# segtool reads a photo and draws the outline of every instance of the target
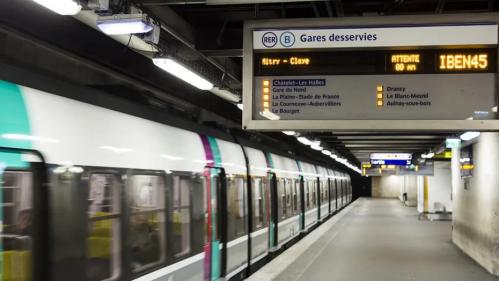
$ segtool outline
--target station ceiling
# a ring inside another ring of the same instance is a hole
[[[209,93],[204,93],[155,68],[150,62],[150,54],[134,52],[97,31],[72,18],[59,17],[39,7],[30,0],[0,1],[0,62],[29,68],[85,87],[105,91],[125,99],[161,110],[175,112],[201,123],[213,123],[226,128],[241,127],[241,112],[234,104]],[[476,13],[497,11],[499,3],[493,0],[373,0],[288,1],[267,0],[268,4],[244,4],[253,1],[238,0],[224,1],[242,4],[216,5],[222,0],[133,0],[129,1],[109,0],[116,5],[133,3],[160,22],[163,28],[159,45],[173,51],[178,55],[216,77],[220,77],[220,82],[237,95],[241,95],[242,57],[242,29],[245,20],[262,19],[375,16],[455,13]],[[319,139],[329,148],[336,150],[356,164],[366,160],[370,152],[409,152],[418,153],[428,151],[444,141],[449,132],[423,132],[410,134],[402,132],[323,132],[308,134],[313,138]],[[260,134],[281,143],[285,143],[290,147],[300,147],[295,138],[277,132]]]

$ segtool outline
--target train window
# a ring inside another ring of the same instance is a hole
[[[293,187],[293,198],[294,214],[296,214],[298,213],[299,205],[298,200],[298,196],[300,181],[298,180],[294,180]]]
[[[113,174],[100,174],[94,173],[89,176],[88,209],[87,208],[88,218],[87,251],[87,280],[106,280],[118,277],[120,270],[120,233],[119,214],[120,210],[119,183],[119,178]]]
[[[291,197],[292,193],[292,188],[291,183],[292,185],[292,180],[288,179],[287,178],[285,183],[286,195],[286,208],[289,216],[292,212],[293,208]]]
[[[129,227],[128,231],[129,241],[129,246],[131,250],[131,266],[134,273],[156,265],[162,262],[165,256],[164,250],[165,240],[165,181],[163,176],[155,175],[132,175],[129,179],[129,190],[128,207],[130,210]]]
[[[253,229],[256,230],[261,228],[264,226],[265,222],[264,217],[265,219],[264,210],[264,199],[263,201],[264,193],[264,182],[262,178],[254,177],[252,178],[253,196],[254,200],[253,211],[254,216],[253,217]]]
[[[31,172],[23,171],[6,171],[2,174],[0,169],[1,200],[2,204],[1,212],[2,224],[1,255],[3,266],[0,270],[2,280],[33,280],[31,264],[32,246],[32,235],[33,211],[32,207],[33,177]]]
[[[230,241],[243,235],[246,233],[246,177],[242,176],[228,176],[227,178],[228,186],[227,184],[228,196],[228,220],[227,224],[228,230],[228,237],[229,241]]]
[[[277,180],[277,189],[279,201],[279,221],[286,218],[287,214],[286,211],[285,192],[285,179],[281,179],[283,178]]]
[[[172,240],[171,246],[171,250],[175,258],[180,257],[190,253],[191,247],[191,190],[192,180],[190,176],[183,176],[175,175],[173,178],[173,189],[171,209],[170,211],[171,217],[171,231],[172,237],[168,238]]]
[[[316,192],[317,188],[317,182],[315,181],[311,181],[312,191],[312,207],[315,207],[317,204],[317,196]]]
[[[308,210],[310,207],[310,187],[308,181],[306,181],[305,184],[306,201],[306,209]]]
[[[322,181],[322,185],[324,192],[324,198],[322,199],[325,199],[321,202],[326,203],[329,201],[329,190],[327,181]]]

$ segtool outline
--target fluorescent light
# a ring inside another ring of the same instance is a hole
[[[147,33],[154,29],[154,26],[147,19],[145,14],[117,14],[110,16],[100,16],[97,21],[97,27],[104,33],[110,35],[135,34],[143,33]]]
[[[310,146],[312,147],[311,148],[315,150],[321,151],[323,149],[322,146],[314,144]]]
[[[238,103],[237,106],[240,110],[243,110],[243,104],[242,103]]]
[[[60,142],[59,140],[51,138],[36,136],[21,134],[3,134],[2,137],[6,139],[14,140],[33,141],[37,141],[51,143],[56,143]]]
[[[69,170],[68,168],[69,172],[74,173],[81,173],[85,170],[81,167],[73,166],[74,167],[70,167]]]
[[[334,159],[338,159],[339,158],[336,154],[333,154],[329,156]]]
[[[308,138],[304,137],[297,137],[297,140],[301,143],[307,145],[311,145],[312,143]]]
[[[265,112],[260,112],[260,115],[270,120],[275,121],[280,119],[280,116],[277,115],[269,111],[263,111]]]
[[[331,151],[327,150],[322,150],[321,152],[326,155],[330,156],[332,153]]]
[[[183,160],[184,158],[182,157],[174,156],[166,154],[161,154],[163,155],[159,155],[163,158],[167,158],[166,159],[174,161]]]
[[[111,146],[103,146],[99,147],[99,148],[112,151],[112,152],[119,153],[124,153],[132,151],[132,149],[128,148],[123,148]]]
[[[432,152],[430,152],[426,154],[421,154],[421,157],[425,159],[433,158],[435,154]]]
[[[495,107],[492,107],[491,111],[497,113],[498,111],[498,106],[493,106]]]
[[[286,135],[290,136],[294,136],[296,134],[295,131],[282,131],[282,133],[284,133]]]
[[[472,131],[471,132],[467,132],[462,134],[460,137],[462,140],[467,141],[471,140],[479,136],[480,136],[480,132],[476,132]]]
[[[209,89],[209,91],[213,94],[218,96],[228,101],[235,103],[237,103],[241,101],[241,97],[238,95],[231,92],[230,90],[214,86],[213,88]]]
[[[80,12],[80,11],[82,7],[76,2],[72,0],[32,0],[42,6],[51,10],[61,15],[74,15]]]
[[[196,87],[201,90],[209,90],[213,88],[213,84],[208,81],[197,74],[196,74],[182,65],[173,60],[169,58],[154,58],[153,63],[158,67],[164,70],[182,80]]]

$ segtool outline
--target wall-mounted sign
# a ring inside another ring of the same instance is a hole
[[[411,165],[411,160],[392,159],[371,159],[370,163],[373,165],[393,165],[402,166]]]
[[[380,159],[399,160],[411,160],[412,158],[412,154],[408,153],[371,153],[370,155],[370,159]]]
[[[349,130],[398,129],[402,130],[441,129],[449,130],[480,129],[496,129],[499,125],[492,108],[497,105],[496,88],[498,33],[498,24],[490,24],[490,19],[483,19],[488,24],[478,24],[476,18],[468,23],[458,16],[448,16],[448,22],[435,17],[436,25],[431,26],[432,18],[428,17],[425,26],[409,26],[411,20],[400,18],[400,25],[378,27],[374,26],[365,27],[359,18],[359,28],[329,27],[335,23],[329,19],[299,22],[257,21],[246,23],[245,28],[243,70],[244,98],[243,127],[247,129],[277,130],[294,129],[318,130],[325,129]]]
[[[460,170],[461,178],[465,179],[467,178],[471,178],[473,175],[474,166],[473,157],[473,145],[467,145],[469,146],[462,147],[460,151]]]

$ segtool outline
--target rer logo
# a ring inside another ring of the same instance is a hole
[[[286,47],[290,47],[294,45],[295,41],[295,37],[293,33],[289,32],[285,32],[281,34],[280,38],[280,42],[282,46]]]
[[[274,47],[277,43],[277,36],[275,33],[271,32],[266,32],[262,37],[262,43],[265,47],[270,48]]]

